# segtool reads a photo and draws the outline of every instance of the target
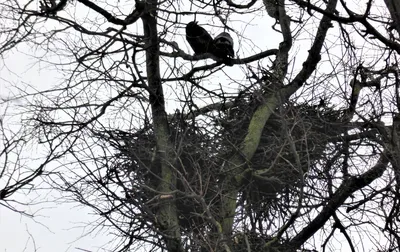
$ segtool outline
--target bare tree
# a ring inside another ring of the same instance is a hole
[[[0,191],[0,207],[4,207],[27,216],[32,217],[31,213],[25,211],[28,204],[33,203],[30,199],[22,200],[26,197],[13,197],[17,194],[26,195],[32,190],[35,190],[35,185],[38,185],[42,180],[41,178],[48,176],[49,172],[45,171],[45,166],[51,162],[57,159],[60,155],[55,154],[54,150],[49,149],[51,153],[44,158],[34,157],[28,154],[29,151],[32,146],[32,138],[27,126],[22,128],[8,115],[6,107],[3,114],[0,118]],[[8,127],[11,125],[15,127]]]
[[[73,200],[88,206],[101,217],[96,225],[100,228],[107,228],[120,239],[115,251],[127,251],[140,246],[149,251],[299,251],[332,250],[339,240],[345,241],[351,251],[364,251],[360,242],[369,238],[374,249],[380,251],[396,251],[400,248],[399,223],[400,154],[399,130],[399,73],[398,56],[400,51],[397,2],[365,0],[358,4],[341,0],[272,0],[239,2],[231,1],[190,1],[184,2],[151,0],[131,2],[78,0],[74,1],[29,1],[23,6],[17,1],[7,0],[2,6],[1,18],[13,25],[3,29],[7,39],[0,46],[2,53],[11,53],[15,46],[24,43],[46,52],[40,59],[64,74],[65,82],[50,89],[23,95],[31,103],[22,110],[30,118],[25,123],[39,143],[57,149],[56,153],[49,149],[48,160],[63,157],[62,169],[47,178],[52,187],[64,192]],[[213,51],[193,56],[184,39],[186,23],[195,20],[214,37],[223,31],[232,34],[236,58],[220,59]],[[250,34],[250,27],[257,25],[257,34]]]

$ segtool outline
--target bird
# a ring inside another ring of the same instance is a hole
[[[211,51],[212,47],[213,47],[213,43],[214,41],[212,37],[205,29],[198,25],[196,21],[190,21],[186,26],[186,38],[191,47],[195,53],[195,55],[212,52]]]
[[[234,43],[232,38],[229,33],[225,32],[221,32],[214,40],[213,43],[212,54],[219,58],[225,59],[226,58],[233,58],[234,56],[234,52],[233,45]]]

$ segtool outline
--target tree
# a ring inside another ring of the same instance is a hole
[[[49,150],[48,159],[63,157],[63,167],[47,179],[52,188],[68,193],[71,199],[91,207],[101,218],[97,224],[120,237],[120,244],[113,250],[126,251],[144,244],[148,251],[312,251],[321,247],[326,251],[335,247],[336,239],[346,241],[350,251],[363,251],[360,241],[379,236],[379,242],[369,245],[380,251],[394,251],[400,248],[399,223],[400,148],[399,135],[399,85],[398,56],[400,52],[397,4],[395,0],[382,2],[369,0],[356,4],[341,0],[311,1],[294,0],[234,1],[192,1],[184,2],[150,0],[133,3],[80,0],[72,2],[54,0],[42,2],[29,1],[23,7],[16,1],[8,0],[1,5],[3,21],[12,23],[12,28],[2,28],[7,40],[2,42],[0,52],[12,54],[13,48],[24,43],[47,53],[39,59],[64,74],[65,82],[52,88],[25,95],[29,106],[23,108],[28,119],[26,126],[35,125],[33,133],[39,143],[57,147],[57,156]],[[231,60],[230,67],[208,53],[192,56],[184,40],[186,23],[197,20],[213,35],[229,30],[235,41],[237,58]],[[257,35],[251,34],[246,25],[257,26]]]
[[[31,202],[29,199],[25,200],[21,197],[16,197],[17,194],[24,195],[35,189],[35,184],[38,185],[42,180],[40,179],[50,174],[45,169],[46,165],[59,158],[62,154],[56,154],[54,151],[56,147],[49,148],[50,154],[42,158],[36,155],[36,159],[32,157],[33,151],[30,149],[34,143],[30,133],[29,127],[21,127],[17,126],[19,122],[15,120],[15,116],[6,105],[13,102],[5,97],[0,97],[2,101],[1,105],[2,113],[0,116],[0,208],[7,208],[12,211],[20,213],[26,216],[32,217],[32,214],[26,211],[26,206],[36,202]]]

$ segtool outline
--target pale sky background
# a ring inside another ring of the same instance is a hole
[[[110,230],[105,230],[87,235],[87,224],[92,222],[98,217],[91,213],[90,209],[82,206],[70,204],[60,204],[56,205],[50,202],[49,202],[23,208],[20,204],[17,208],[31,214],[36,213],[34,218],[27,217],[0,206],[0,252],[28,252],[81,251],[85,249],[89,251],[109,251],[104,249],[113,248],[113,236],[107,235]],[[25,55],[31,53],[31,48],[24,46],[19,46],[18,51],[11,54],[3,55],[4,60],[0,62],[0,93],[2,97],[7,97],[11,92],[15,94],[15,90],[12,86],[16,85],[20,87],[19,83],[23,82],[41,90],[48,88],[62,81],[62,76],[56,72],[45,67],[45,65]],[[231,34],[235,39],[235,53],[237,50],[240,42],[251,46],[251,42],[259,44],[262,50],[277,48],[277,44],[281,41],[281,35],[271,30],[271,20],[264,17],[255,17],[248,26],[244,21],[243,27],[237,30],[244,32],[246,37],[252,37],[252,41],[245,41],[239,42],[237,36]],[[60,196],[55,192],[39,195],[34,191],[28,194],[20,193],[15,194],[10,198],[22,202],[26,202],[32,199],[45,198],[56,198]],[[241,79],[245,78],[243,70],[244,66],[235,66],[231,68],[224,68],[224,73],[220,79],[222,83],[229,77]],[[182,49],[192,54],[186,41],[182,37],[179,43]],[[249,56],[249,52],[240,51],[240,57],[244,53]],[[6,107],[0,107],[1,113]],[[17,115],[13,120],[18,121]],[[207,23],[200,20],[200,24]],[[202,65],[201,61],[195,65]],[[8,112],[15,112],[8,108]],[[183,27],[181,32],[185,33]]]
[[[28,217],[0,205],[0,252],[28,252],[75,251],[82,251],[76,248],[87,249],[91,251],[106,251],[99,249],[109,242],[112,237],[107,237],[107,233],[95,232],[87,235],[87,223],[91,223],[97,217],[90,213],[90,209],[76,204],[54,204],[51,199],[61,197],[57,192],[45,190],[39,191],[20,191],[9,198],[19,202],[29,202],[33,200],[41,203],[33,205],[29,204],[25,206],[18,204],[14,204],[18,210],[25,211],[29,214],[35,214],[34,218]],[[35,61],[26,56],[22,53],[15,53],[11,55],[7,54],[4,61],[0,61],[0,92],[2,99],[16,90],[10,86],[23,82],[30,84],[37,88],[42,89],[47,87],[51,87],[53,81],[58,83],[61,76],[55,72],[43,69],[41,64],[31,65]],[[29,48],[25,46],[20,46],[19,50],[23,52],[29,52]],[[36,158],[38,153],[33,151],[24,155],[28,156],[31,155]],[[36,168],[37,162],[32,161],[28,164]],[[4,112],[5,106],[0,107],[0,115]],[[7,108],[7,113],[16,113],[12,109]],[[18,123],[18,115],[13,118]],[[12,120],[4,122],[11,124]],[[41,182],[38,179],[36,183]]]
[[[93,222],[97,217],[91,214],[90,210],[84,207],[71,204],[56,205],[50,202],[28,207],[26,209],[18,208],[22,210],[26,210],[30,213],[36,213],[36,217],[32,219],[0,206],[0,252],[29,252],[82,251],[77,248],[85,249],[89,251],[107,251],[100,248],[110,248],[106,244],[113,243],[112,236],[107,235],[108,230],[86,234],[85,223]],[[8,54],[4,60],[0,62],[0,93],[3,97],[10,89],[11,84],[16,84],[20,81],[26,82],[42,90],[51,86],[55,83],[59,83],[62,76],[39,65],[33,65],[34,60],[27,57],[22,53],[17,53],[12,55]],[[282,36],[271,29],[271,18],[257,16],[250,21],[251,25],[245,26],[245,21],[242,28],[235,27],[263,50],[276,48]],[[27,195],[19,193],[10,198],[25,202],[27,199],[61,197],[53,191],[48,195],[37,195],[37,191]],[[296,55],[297,64],[301,64],[310,44],[310,40],[305,40],[302,49],[299,43],[292,49],[292,53]],[[236,66],[224,69],[228,76],[240,79],[244,79],[244,66]],[[178,43],[186,52],[190,52],[187,43],[182,40]],[[237,36],[233,35],[235,42],[235,53],[240,43]],[[249,51],[239,51],[239,56],[250,56]],[[22,46],[18,48],[22,52],[29,52],[30,48]],[[338,242],[337,251],[346,251],[346,248],[341,248]],[[16,73],[10,75],[10,71]],[[9,83],[3,80],[11,81]],[[292,27],[296,25],[292,23]],[[241,42],[244,44],[249,42]]]

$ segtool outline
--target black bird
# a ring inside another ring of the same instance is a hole
[[[215,56],[223,59],[228,58],[232,58],[234,57],[233,40],[229,33],[225,32],[222,32],[214,39],[212,52]]]
[[[211,36],[205,29],[198,25],[196,21],[192,21],[186,25],[186,38],[188,42],[192,48],[195,53],[195,55],[200,54],[211,52],[213,44],[213,39]]]

